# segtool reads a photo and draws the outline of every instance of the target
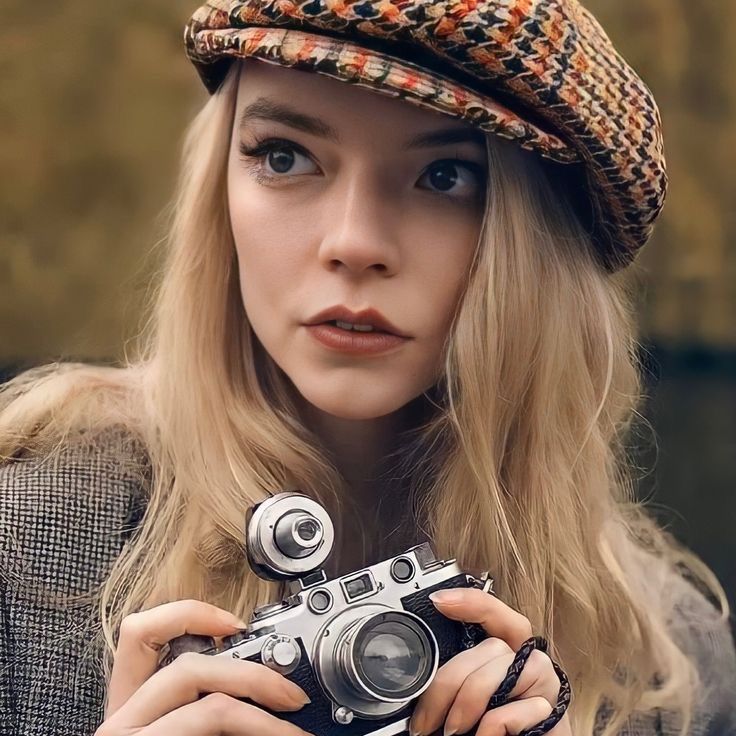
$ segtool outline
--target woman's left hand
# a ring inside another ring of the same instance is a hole
[[[410,724],[411,736],[428,736],[444,724],[444,736],[467,732],[480,721],[476,736],[507,736],[531,727],[548,718],[557,702],[560,681],[547,654],[536,649],[531,654],[505,704],[487,711],[488,703],[502,681],[520,646],[533,635],[529,620],[494,596],[475,588],[454,588],[440,591],[429,596],[439,611],[450,619],[481,625],[490,637],[470,649],[460,652],[439,668],[431,685],[420,697],[413,712]],[[566,712],[559,723],[549,732],[549,736],[572,736],[569,718]]]

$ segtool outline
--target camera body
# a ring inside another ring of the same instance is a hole
[[[300,686],[312,701],[297,712],[274,714],[320,736],[389,736],[406,732],[415,701],[430,684],[438,668],[461,650],[471,648],[487,636],[480,626],[449,620],[436,609],[427,595],[436,589],[477,586],[489,591],[493,580],[486,574],[478,580],[460,570],[454,560],[438,560],[428,543],[417,545],[392,558],[329,581],[320,566],[331,550],[333,534],[329,516],[313,499],[296,492],[279,493],[250,510],[247,535],[249,564],[265,579],[289,579],[289,594],[284,600],[256,608],[246,630],[225,638],[219,648],[210,637],[188,635],[172,640],[164,665],[186,650],[259,662],[277,671]]]

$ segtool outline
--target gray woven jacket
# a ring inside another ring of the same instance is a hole
[[[145,509],[145,493],[134,463],[121,463],[118,455],[123,446],[120,433],[106,434],[105,442],[88,448],[68,447],[56,465],[33,458],[17,459],[0,466],[0,733],[4,736],[80,736],[93,733],[102,721],[105,686],[98,654],[90,652],[88,644],[99,629],[92,603],[74,605],[43,602],[49,592],[71,595],[88,593],[102,582]],[[691,587],[683,584],[678,617],[672,624],[678,638],[697,660],[704,684],[696,719],[690,733],[694,736],[736,736],[736,656],[729,628],[717,622],[716,610]],[[671,736],[674,732],[665,712],[638,721],[625,731],[626,736]]]

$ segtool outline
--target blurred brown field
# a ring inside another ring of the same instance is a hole
[[[141,322],[148,278],[159,265],[155,245],[164,236],[163,214],[173,190],[183,130],[207,95],[183,52],[182,27],[197,4],[191,0],[120,0],[115,3],[74,0],[40,5],[4,0],[0,33],[0,305],[0,371],[57,358],[116,360]],[[589,0],[585,3],[597,16],[621,52],[653,90],[662,112],[670,185],[668,198],[654,235],[640,258],[642,340],[656,346],[662,374],[649,380],[652,397],[645,410],[660,438],[656,472],[654,440],[642,437],[643,464],[648,470],[640,491],[675,512],[671,522],[680,537],[712,564],[734,599],[736,592],[734,521],[736,514],[736,123],[736,3],[719,0]]]

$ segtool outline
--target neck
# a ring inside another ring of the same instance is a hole
[[[397,448],[400,433],[411,427],[411,412],[409,404],[391,414],[376,418],[355,420],[337,417],[324,412],[302,399],[300,403],[300,413],[305,424],[319,439],[321,444],[353,492],[356,500],[376,489],[387,456]]]
[[[388,550],[400,543],[397,538],[409,532],[402,521],[406,512],[406,500],[402,494],[403,479],[393,477],[394,473],[389,472],[397,460],[389,456],[399,449],[402,433],[416,426],[422,415],[423,398],[419,397],[391,414],[372,419],[354,420],[341,418],[321,411],[298,396],[296,400],[302,420],[316,436],[348,486],[349,496],[339,525],[342,530],[335,555],[328,569],[331,577],[374,563],[386,556]]]

